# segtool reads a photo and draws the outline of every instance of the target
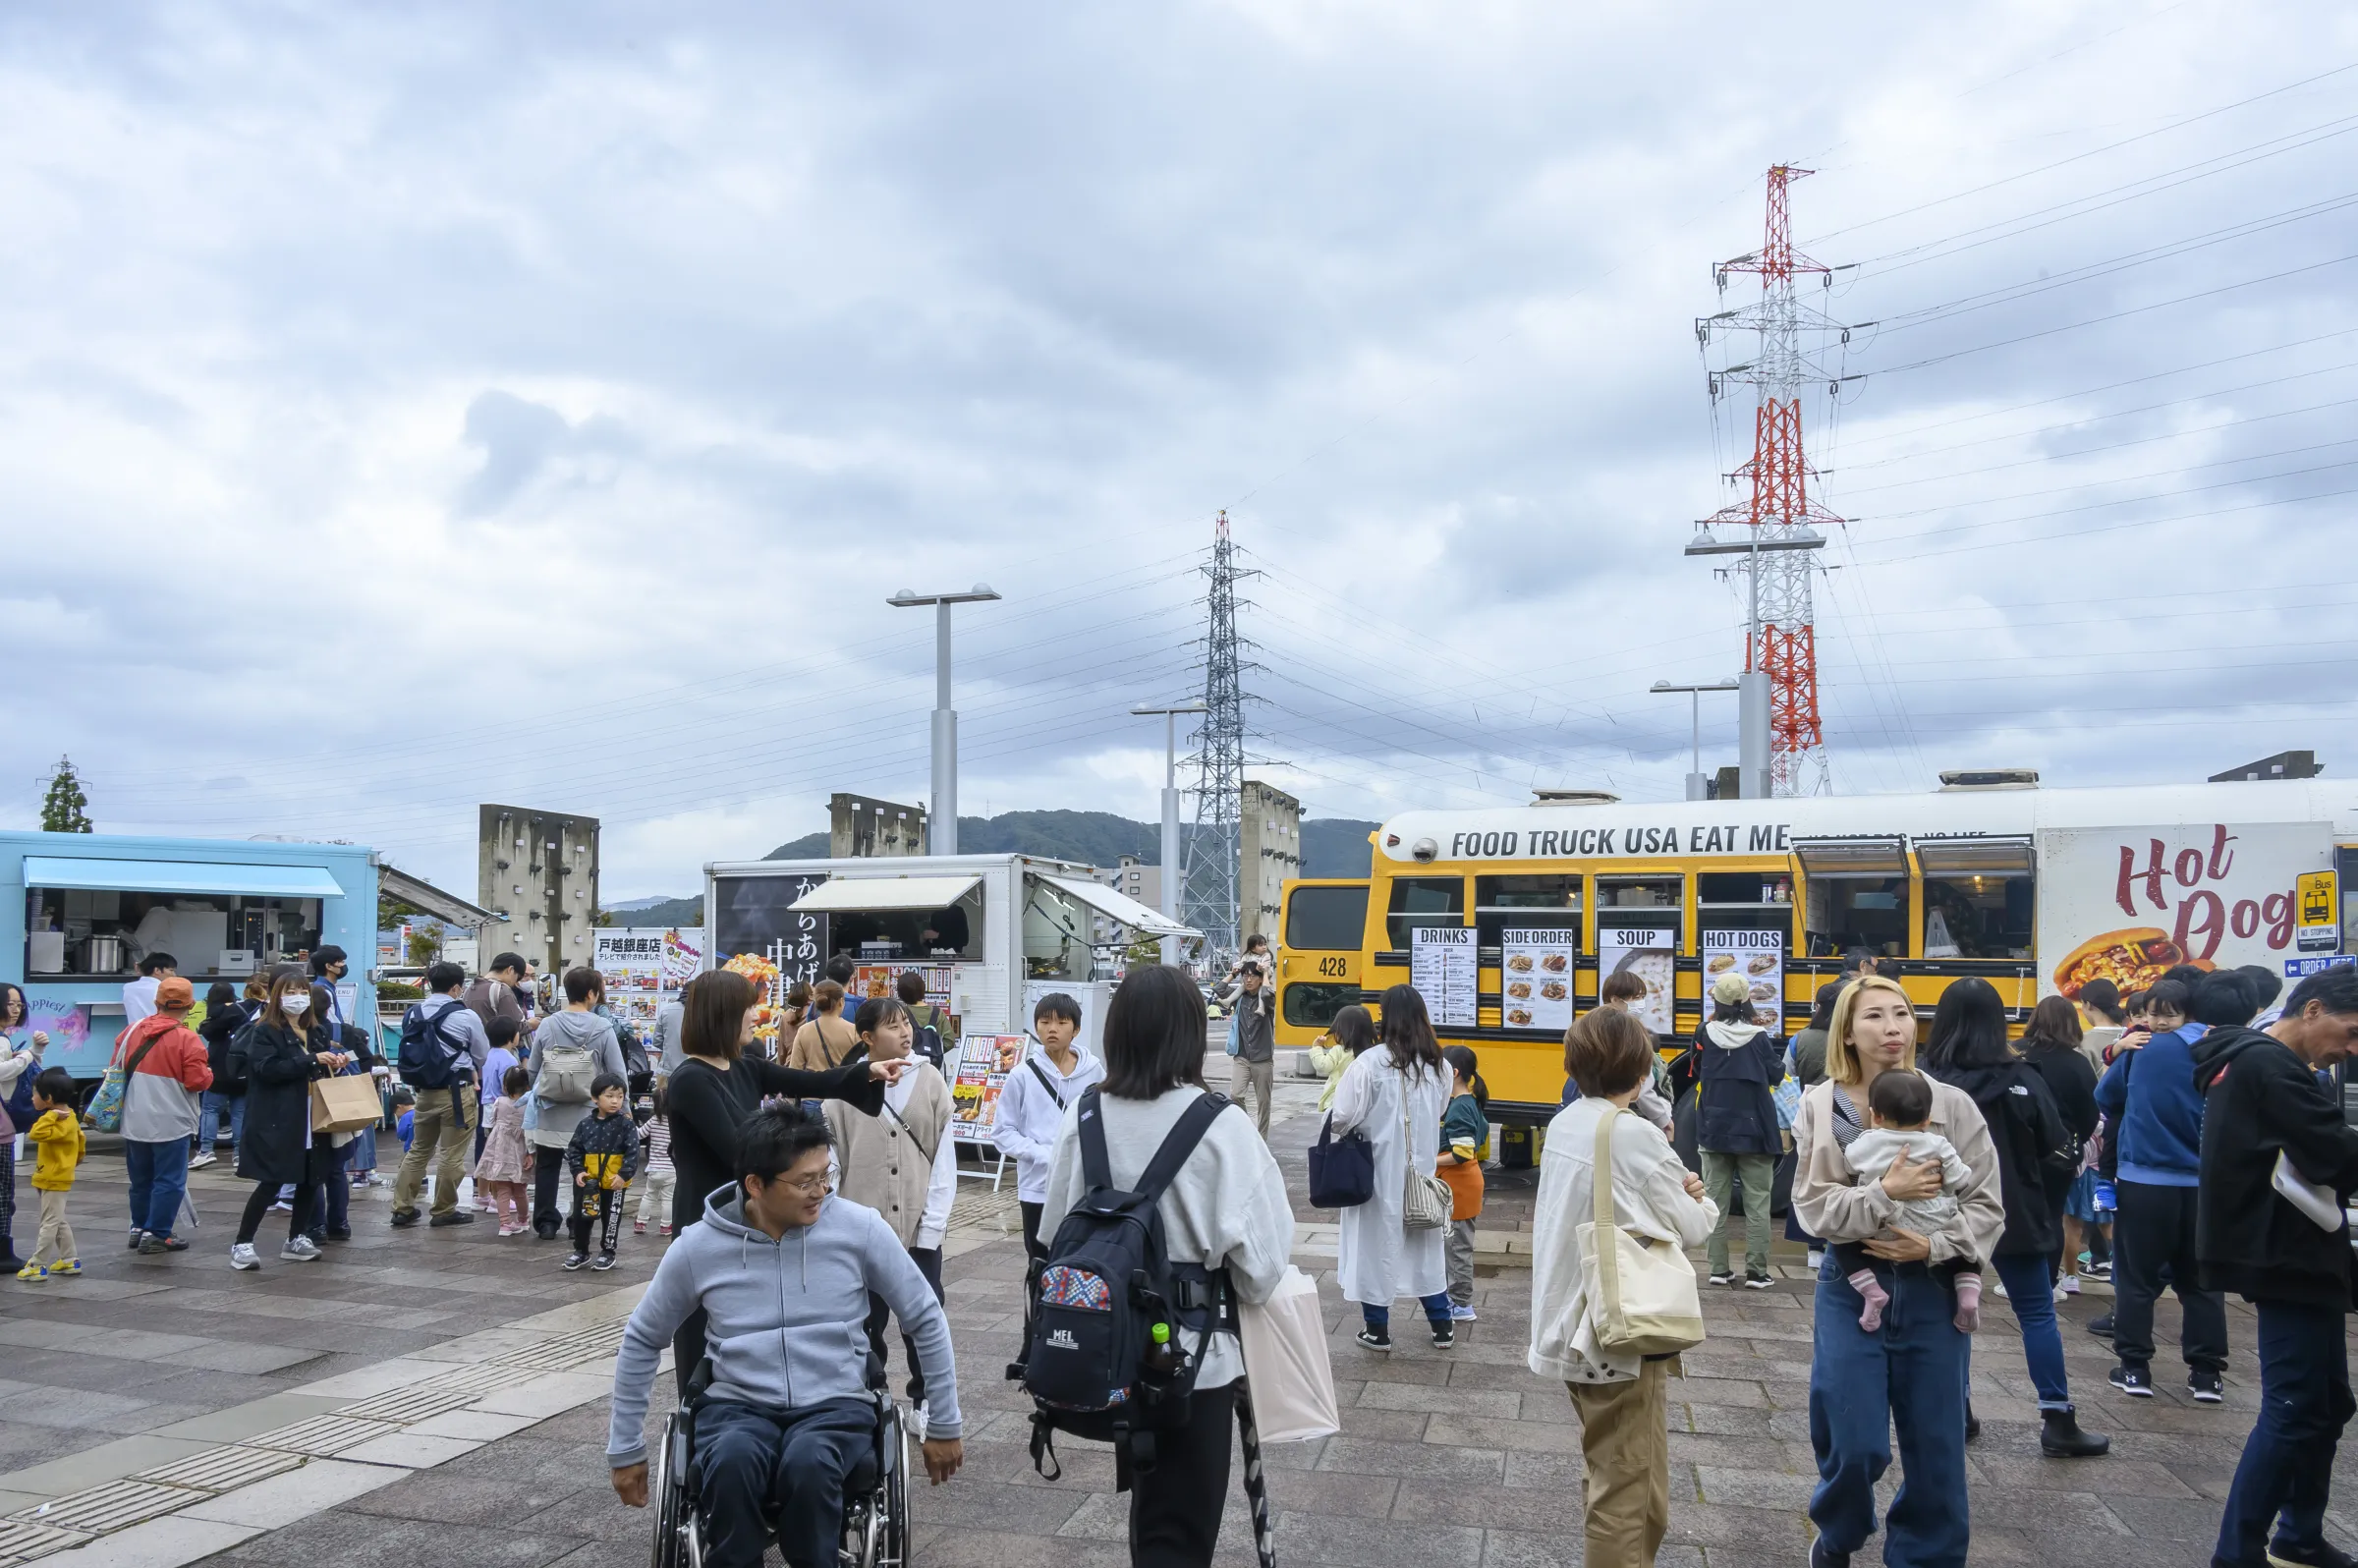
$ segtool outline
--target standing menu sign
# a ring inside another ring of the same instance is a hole
[[[1755,1020],[1774,1037],[1782,1037],[1784,996],[1783,974],[1785,934],[1781,929],[1706,929],[1701,932],[1707,1018],[1710,1006],[1710,989],[1723,974],[1734,973],[1745,977]]]
[[[1423,995],[1434,1026],[1473,1028],[1477,1022],[1477,952],[1475,928],[1463,926],[1416,926],[1411,931],[1411,984]]]
[[[1502,974],[1502,1024],[1509,1029],[1544,1029],[1553,1033],[1570,1029],[1574,1014],[1572,988],[1579,934],[1575,928],[1507,928],[1501,930]]]
[[[1599,927],[1600,978],[1622,972],[1634,975],[1646,987],[1646,994],[1628,1008],[1656,1036],[1674,1034],[1675,928],[1666,926]]]
[[[644,1039],[651,1035],[660,1005],[675,998],[682,987],[702,970],[705,945],[702,928],[658,927],[629,928],[608,927],[594,930],[591,965],[604,980],[609,1009],[629,1021]]]
[[[996,1103],[1009,1073],[1022,1063],[1029,1037],[1022,1035],[971,1035],[961,1040],[952,1084],[953,1109],[949,1132],[956,1141],[986,1144],[992,1141]]]

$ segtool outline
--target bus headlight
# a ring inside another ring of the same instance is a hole
[[[1438,851],[1437,841],[1430,837],[1418,839],[1411,849],[1412,859],[1421,864],[1428,864],[1436,859]]]

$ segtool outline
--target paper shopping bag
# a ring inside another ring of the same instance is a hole
[[[373,1079],[366,1076],[338,1076],[311,1082],[311,1127],[315,1135],[354,1132],[375,1125],[381,1116],[381,1107]]]
[[[1240,1335],[1252,1401],[1263,1442],[1298,1441],[1326,1436],[1339,1430],[1339,1415],[1317,1284],[1299,1268],[1291,1265],[1265,1304],[1239,1304]]]

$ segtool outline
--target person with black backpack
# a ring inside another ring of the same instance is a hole
[[[1103,1027],[1106,1079],[1084,1092],[1053,1148],[1040,1225],[1052,1241],[1031,1295],[1021,1378],[1035,1400],[1034,1463],[1045,1470],[1052,1430],[1115,1440],[1117,1489],[1130,1490],[1130,1561],[1154,1568],[1202,1568],[1213,1559],[1226,1493],[1244,1371],[1234,1306],[1266,1300],[1287,1269],[1295,1223],[1280,1168],[1245,1114],[1201,1084],[1208,1029],[1203,994],[1182,970],[1151,964],[1132,968],[1110,1004]],[[1258,1461],[1248,1454],[1248,1491],[1258,1487]]]
[[[396,1229],[417,1223],[419,1190],[430,1159],[434,1166],[431,1227],[471,1223],[474,1215],[457,1207],[459,1183],[472,1154],[478,1095],[475,1088],[491,1045],[480,1019],[460,997],[466,979],[462,966],[446,961],[431,966],[425,975],[429,997],[410,1008],[403,1019],[398,1062],[401,1078],[416,1093],[412,1138],[396,1179],[390,1222]]]
[[[2008,1039],[2004,1003],[1988,980],[1968,978],[1952,982],[1940,996],[1921,1064],[1924,1073],[1967,1093],[1982,1112],[1995,1155],[2005,1225],[1988,1260],[2002,1282],[2018,1323],[2043,1424],[2040,1451],[2048,1457],[2093,1457],[2108,1451],[2108,1437],[2083,1431],[2076,1423],[2053,1303],[2050,1259],[2060,1243],[2060,1211],[2049,1204],[2049,1194],[2078,1164],[2078,1143],[2065,1124],[2042,1073],[2019,1056]],[[1968,1401],[1966,1415],[1968,1435],[1978,1428]]]
[[[949,1017],[940,1007],[926,1001],[926,989],[925,976],[916,970],[905,970],[896,980],[896,994],[909,1010],[914,1030],[912,1055],[929,1062],[938,1070],[948,1073],[953,1070],[945,1065]]]
[[[1054,992],[1042,996],[1035,1006],[1034,1036],[1039,1045],[1008,1076],[995,1106],[991,1133],[997,1149],[1017,1162],[1017,1190],[1027,1259],[1040,1256],[1040,1223],[1054,1145],[1068,1109],[1083,1092],[1104,1079],[1104,1065],[1076,1039],[1082,1025],[1080,1003],[1068,993]]]

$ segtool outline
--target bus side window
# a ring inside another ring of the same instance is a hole
[[[1807,888],[1809,954],[1813,957],[1841,957],[1862,946],[1879,955],[1908,953],[1908,878],[1810,877]]]
[[[1364,940],[1369,890],[1365,884],[1346,886],[1295,886],[1287,896],[1284,947],[1298,951],[1360,951]]]
[[[1392,950],[1405,950],[1409,945],[1409,916],[1448,916],[1461,920],[1466,906],[1464,877],[1398,877],[1391,882],[1386,924],[1387,943]]]

